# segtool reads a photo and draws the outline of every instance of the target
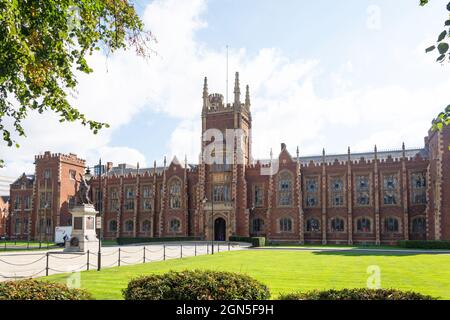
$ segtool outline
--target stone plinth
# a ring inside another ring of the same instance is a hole
[[[72,233],[70,241],[66,242],[64,252],[85,252],[89,251],[94,252],[98,252],[99,241],[96,234],[96,216],[98,213],[95,209],[94,205],[90,204],[82,204],[75,207],[69,211],[72,215]]]

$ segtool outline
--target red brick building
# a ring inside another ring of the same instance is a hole
[[[0,237],[4,237],[7,233],[7,223],[9,211],[9,196],[0,196]]]
[[[402,239],[450,239],[450,197],[444,197],[450,190],[450,126],[439,132],[429,131],[422,149],[406,149],[404,145],[398,150],[378,151],[376,147],[370,153],[351,153],[350,148],[345,154],[327,155],[324,150],[321,156],[301,157],[298,148],[295,155],[290,154],[283,143],[278,156],[256,161],[252,159],[252,122],[249,90],[247,85],[244,103],[241,100],[239,77],[236,73],[233,103],[224,103],[222,94],[209,94],[206,77],[203,90],[202,127],[202,154],[197,165],[179,162],[176,158],[169,164],[164,160],[163,167],[141,168],[124,164],[114,167],[111,162],[102,168],[96,168],[97,173],[102,173],[102,187],[99,191],[99,176],[91,180],[93,199],[96,205],[103,213],[103,232],[105,238],[130,237],[167,237],[194,236],[210,239],[225,240],[232,236],[266,236],[269,240],[316,243],[363,243],[390,244]],[[68,209],[77,186],[74,177],[83,172],[85,163],[74,155],[53,155],[48,152],[36,158],[36,172],[33,177],[24,175],[11,186],[11,230],[20,231],[22,237],[27,229],[33,239],[43,235],[36,221],[47,225],[46,234],[52,234],[54,226],[70,224]],[[31,197],[31,210],[24,202],[27,196]],[[22,199],[15,205],[17,196]]]
[[[71,216],[69,212],[69,207],[75,204],[75,200],[74,196],[77,187],[77,183],[80,179],[78,174],[84,174],[85,168],[85,161],[77,158],[75,154],[63,155],[65,154],[53,154],[48,151],[41,155],[35,156],[35,172],[32,176],[24,174],[11,184],[10,189],[10,212],[8,220],[9,228],[8,233],[10,237],[19,239],[52,240],[55,227],[70,225],[71,221]]]

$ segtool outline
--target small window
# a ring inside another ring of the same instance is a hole
[[[311,218],[307,220],[306,225],[306,231],[309,232],[319,232],[320,230],[320,223],[318,219],[314,218]]]
[[[170,223],[169,227],[171,232],[179,232],[180,230],[181,224],[180,220],[176,219],[172,219],[170,222]]]
[[[134,224],[132,220],[129,220],[125,222],[125,232],[133,232],[134,226]]]
[[[365,218],[359,218],[357,221],[357,232],[364,233],[370,233],[371,231],[371,223],[370,219],[363,217]]]
[[[343,219],[341,218],[333,218],[331,221],[331,232],[344,232],[345,230],[345,223]]]
[[[394,233],[399,232],[399,223],[398,219],[393,217],[390,217],[385,219],[385,231],[388,233]]]
[[[117,230],[117,221],[115,220],[111,220],[109,223],[109,231],[112,232],[116,232]]]
[[[412,233],[415,234],[419,234],[421,235],[426,234],[426,218],[424,217],[417,217],[412,219]]]
[[[283,218],[282,220],[281,218],[279,222],[280,232],[292,232],[292,219],[288,218]]]
[[[142,224],[142,232],[150,232],[151,228],[151,225],[149,220],[145,220]]]
[[[45,169],[44,172],[44,179],[50,179],[51,177],[51,170],[49,169]]]
[[[254,218],[252,222],[252,230],[254,233],[258,233],[263,231],[264,227],[264,220],[260,218]]]
[[[260,185],[255,185],[254,188],[254,206],[257,207],[262,207],[263,205],[263,187]]]
[[[76,178],[76,171],[74,170],[69,170],[69,176],[70,180],[75,180]]]

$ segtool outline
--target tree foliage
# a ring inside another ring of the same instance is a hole
[[[436,45],[431,46],[426,49],[426,53],[431,52],[437,49],[439,53],[437,60],[437,62],[443,63],[445,60],[450,61],[450,46],[448,40],[450,37],[450,2],[448,2],[446,8],[449,13],[449,18],[444,22],[444,26],[449,28],[442,31],[438,36]],[[441,130],[444,125],[450,125],[450,104],[446,109],[437,116],[432,122],[432,128],[435,130]],[[420,0],[420,5],[424,6],[429,3],[429,0]]]
[[[449,18],[444,22],[444,26],[449,28],[444,29],[438,36],[436,44],[431,46],[426,49],[426,53],[431,52],[437,49],[439,55],[437,59],[437,62],[443,63],[445,61],[450,59],[450,52],[449,48],[450,48],[449,44],[447,40],[450,36],[450,15],[449,13]],[[429,3],[429,0],[420,0],[420,6],[424,6]],[[450,13],[450,1],[447,5],[447,9]]]
[[[51,111],[57,114],[61,122],[67,121],[72,122],[77,121],[90,128],[94,134],[109,125],[89,119],[74,106],[69,103],[67,97],[77,86],[76,70],[86,73],[93,72],[85,58],[96,50],[102,50],[108,54],[120,49],[134,48],[139,55],[148,56],[151,52],[149,44],[154,39],[150,32],[146,31],[132,3],[126,0],[0,0],[0,133],[8,146],[19,146],[13,135],[26,136],[22,123],[31,109],[40,113]]]

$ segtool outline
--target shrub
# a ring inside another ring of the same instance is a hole
[[[68,288],[66,285],[58,283],[53,283],[31,279],[25,280],[0,282],[0,300],[88,300],[92,299],[91,295],[86,291],[84,290]]]
[[[161,242],[182,241],[199,241],[202,239],[199,237],[171,237],[149,238],[134,238],[120,237],[122,238],[117,238],[117,242],[119,245],[123,245],[140,243]]]
[[[355,289],[348,289],[336,290],[334,289],[321,291],[317,290],[301,293],[293,293],[280,295],[278,299],[281,300],[435,300],[436,298],[418,293],[409,291],[402,291],[394,289],[376,289],[359,288]]]
[[[404,248],[425,249],[450,249],[450,241],[436,241],[414,240],[410,240],[408,241],[399,241],[399,246]]]
[[[228,272],[195,270],[191,271],[183,271],[179,272],[171,271],[165,274],[157,275],[144,276],[130,281],[127,288],[123,289],[123,295],[126,300],[261,300],[270,298],[270,293],[267,286],[246,275]]]
[[[266,245],[266,241],[265,237],[247,237],[231,236],[229,239],[230,241],[243,242],[251,243],[253,247],[262,247]]]

